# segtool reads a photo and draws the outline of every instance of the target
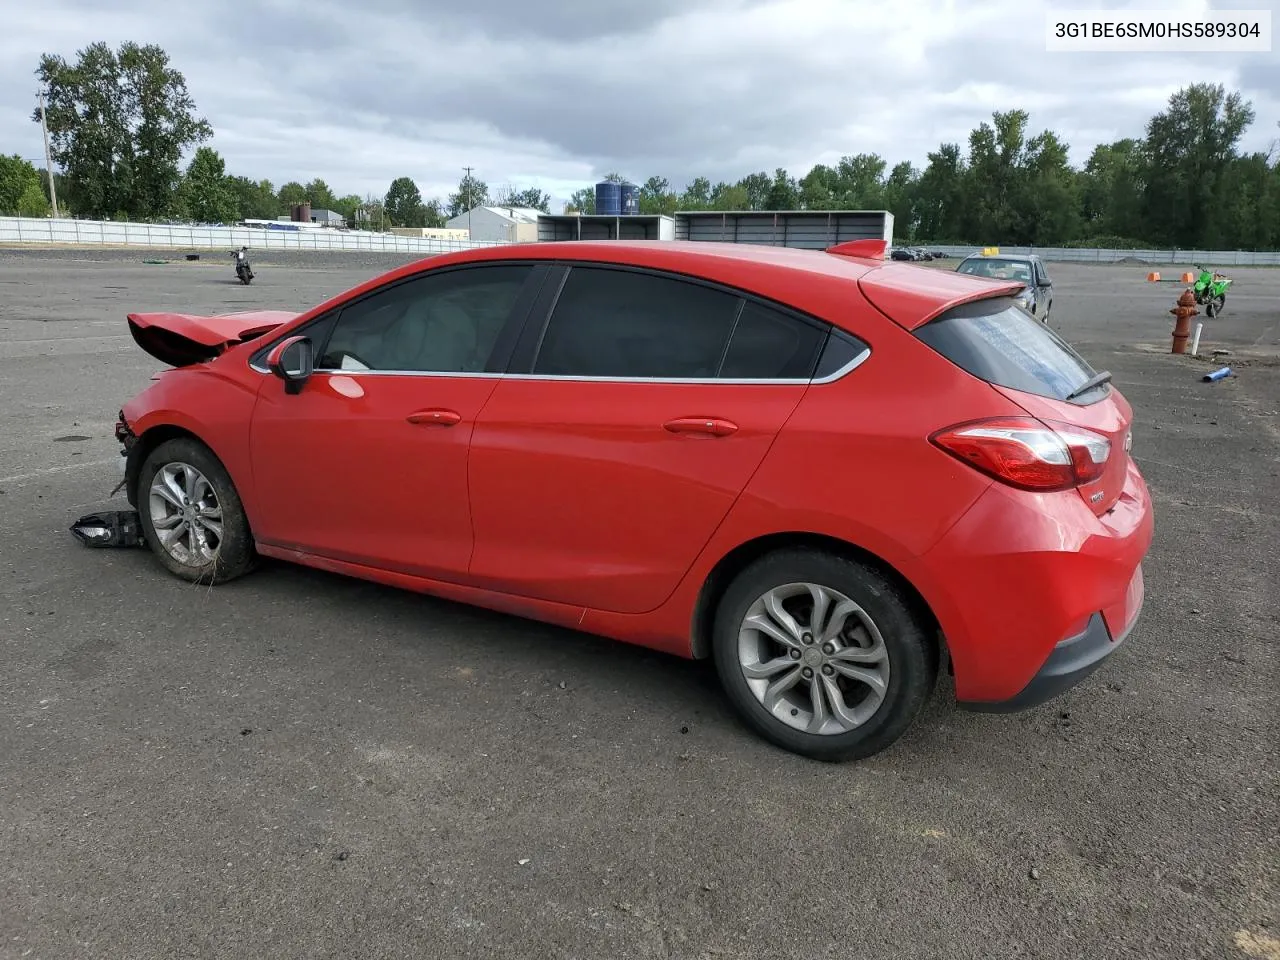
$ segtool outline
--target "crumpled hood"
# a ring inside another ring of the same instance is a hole
[[[296,318],[299,314],[287,311],[263,310],[211,316],[174,313],[131,313],[127,317],[131,334],[140,347],[151,356],[175,367],[180,367],[212,359],[231,346],[259,337]]]

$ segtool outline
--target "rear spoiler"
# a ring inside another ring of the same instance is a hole
[[[884,260],[888,244],[887,240],[872,238],[844,242],[826,248],[825,253],[857,259],[869,259]]]

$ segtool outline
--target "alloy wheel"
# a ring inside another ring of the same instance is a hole
[[[215,562],[222,540],[222,509],[212,484],[198,469],[185,462],[167,463],[156,472],[149,490],[149,514],[156,536],[164,550],[179,563],[193,567],[205,566]]]
[[[826,735],[844,734],[866,724],[880,708],[888,690],[890,662],[883,636],[869,614],[849,597],[826,586],[806,582],[781,585],[764,593],[749,608],[740,627],[737,648],[739,665],[753,695],[773,717],[795,729],[811,734]]]

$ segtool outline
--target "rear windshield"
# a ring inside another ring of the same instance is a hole
[[[1096,375],[1096,371],[1062,339],[1043,323],[1017,307],[1010,299],[1001,297],[983,300],[954,308],[914,332],[921,341],[969,373],[991,384],[1058,400],[1066,400],[1076,390]],[[1109,388],[1101,385],[1074,399],[1080,402],[1090,402],[1105,394]]]

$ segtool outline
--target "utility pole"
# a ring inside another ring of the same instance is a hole
[[[468,240],[473,239],[471,235],[472,224],[471,221],[471,212],[474,205],[472,196],[471,175],[472,167],[467,166],[463,168],[466,174],[465,182],[466,188],[464,195],[464,199],[468,207]]]
[[[38,95],[41,123],[44,142],[45,163],[49,184],[50,196],[52,208],[52,215],[53,219],[58,219],[58,208],[56,194],[55,175],[51,155],[46,120],[44,92],[42,90]]]

